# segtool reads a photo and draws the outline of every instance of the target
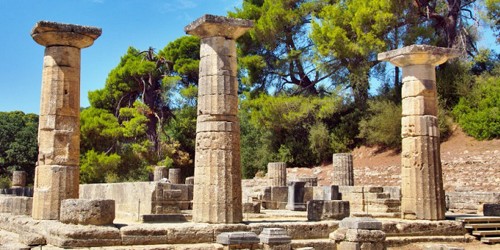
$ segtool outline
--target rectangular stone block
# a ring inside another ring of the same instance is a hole
[[[500,216],[500,204],[491,204],[485,203],[487,204],[483,204],[483,212],[484,216]]]
[[[355,217],[350,217],[342,220],[339,225],[339,228],[356,229],[378,230],[382,230],[382,223],[372,218],[366,217],[359,217],[353,218]]]
[[[350,215],[349,201],[319,200],[312,200],[307,203],[307,216],[308,220],[312,221],[331,220],[340,220],[345,218]]]
[[[198,91],[198,96],[213,95],[229,95],[238,96],[238,82],[236,76],[218,75],[211,75],[209,76],[201,76],[198,82],[205,83],[199,86]]]
[[[408,116],[402,117],[402,136],[403,138],[407,137],[424,136],[439,137],[439,133],[438,120],[436,116],[431,116],[425,115],[427,116]]]
[[[331,185],[333,186],[318,186],[313,188],[313,199],[316,200],[339,200],[341,199],[339,191],[339,187],[335,185]]]
[[[260,240],[257,235],[253,232],[227,232],[217,235],[216,242],[223,245],[230,245],[249,244],[257,244],[261,241]]]
[[[437,103],[437,96],[436,95],[432,96],[426,96],[406,97],[402,99],[402,116],[411,116],[428,115],[437,116],[437,112],[438,108]]]
[[[287,202],[288,200],[288,187],[271,187],[271,198],[270,200],[277,202]]]

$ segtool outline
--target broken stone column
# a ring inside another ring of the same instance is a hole
[[[445,218],[445,200],[440,155],[440,142],[437,115],[438,110],[435,71],[435,66],[442,64],[450,58],[459,56],[459,51],[453,49],[436,47],[425,45],[414,45],[378,54],[378,60],[388,61],[398,67],[402,67],[403,76],[402,97],[402,160],[401,183],[402,202],[401,206],[402,218],[409,219],[441,220]]]
[[[155,181],[159,181],[165,178],[168,178],[168,171],[167,167],[163,166],[155,166],[154,172],[154,176],[153,180]]]
[[[186,33],[201,37],[199,82],[198,89],[198,108],[195,165],[195,178],[192,221],[197,222],[222,223],[237,223],[242,221],[242,201],[240,150],[240,130],[237,116],[238,104],[238,90],[236,52],[236,45],[235,40],[253,26],[253,22],[248,20],[236,19],[210,15],[205,15],[185,27]]]
[[[172,184],[183,184],[182,177],[181,169],[179,168],[170,168],[168,171],[168,173],[169,179]]]
[[[13,187],[11,188],[19,188],[26,187],[26,181],[27,173],[24,171],[13,171],[12,182],[11,186]]]
[[[283,187],[286,186],[287,178],[286,163],[284,162],[271,162],[267,164],[268,177],[270,181],[270,187],[279,186]]]
[[[33,219],[59,219],[60,202],[65,199],[78,198],[79,178],[80,132],[80,50],[90,46],[101,34],[100,28],[41,21],[36,24],[31,33],[32,38],[38,43],[46,47],[45,51],[42,76],[42,85],[38,137],[39,154],[35,175],[33,206]]]
[[[353,159],[351,153],[338,153],[333,155],[332,159],[333,171],[333,181],[332,185],[345,186],[354,186],[354,182]]]

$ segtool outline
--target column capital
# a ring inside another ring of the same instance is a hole
[[[421,65],[426,64],[436,66],[441,64],[445,62],[449,59],[457,57],[461,54],[458,49],[454,49],[441,47],[437,47],[428,45],[411,45],[402,48],[381,53],[378,54],[378,60],[383,61],[387,61],[393,64],[398,67],[403,67],[411,65]]]
[[[35,25],[31,32],[32,38],[39,44],[47,47],[52,46],[67,46],[79,48],[85,48],[91,46],[96,39],[103,33],[101,28],[94,27],[60,23],[47,21],[38,21]]]
[[[242,35],[249,29],[253,27],[253,21],[244,19],[230,18],[222,16],[218,16],[206,14],[185,27],[184,29],[186,33],[192,35],[197,36],[201,38],[214,37],[225,37],[231,39],[237,39]]]

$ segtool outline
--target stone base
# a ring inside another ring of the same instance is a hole
[[[149,214],[145,215],[142,215],[142,222],[147,223],[157,223],[174,222],[172,223],[181,222],[187,222],[189,218],[190,219],[191,216],[187,216],[183,214]]]
[[[308,220],[312,221],[329,220],[327,219],[334,220],[341,220],[349,216],[350,212],[349,205],[349,201],[336,201],[331,200],[327,201],[319,200],[312,200],[307,203],[307,216]]]
[[[94,225],[106,225],[113,224],[113,220],[115,219],[115,204],[114,200],[97,200],[75,199],[68,199],[62,201],[61,206],[60,221],[67,224]]]

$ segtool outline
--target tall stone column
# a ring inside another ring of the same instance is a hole
[[[101,34],[100,28],[41,21],[36,24],[32,31],[31,36],[38,43],[46,47],[43,65],[41,98],[38,135],[39,152],[37,166],[35,172],[35,181],[32,218],[37,219],[59,219],[60,202],[65,199],[78,198],[79,186],[80,102],[80,48],[90,47]]]
[[[338,154],[333,154],[332,158],[333,172],[333,181],[332,185],[345,186],[354,186],[354,178],[353,161],[352,154],[348,153],[336,153]]]
[[[236,45],[235,40],[253,26],[253,22],[248,20],[236,19],[210,15],[205,15],[185,27],[186,33],[197,36],[201,38],[200,58],[200,69],[198,91],[198,108],[195,165],[195,177],[193,195],[193,214],[192,221],[197,222],[220,223],[237,223],[242,221],[242,199],[240,153],[240,130],[237,116],[238,94],[236,51]]]
[[[435,66],[444,63],[450,58],[459,56],[459,50],[422,45],[413,45],[379,54],[378,59],[384,61],[388,61],[398,67],[402,67],[403,75],[402,98],[402,169],[401,174],[402,180],[401,185],[402,199],[401,210],[403,219],[441,220],[445,218],[445,202],[440,155],[440,142],[437,118],[438,107],[437,102],[437,94],[435,74]]]
[[[287,183],[287,176],[286,163],[284,162],[269,162],[267,166],[268,176],[268,177],[270,181],[270,186],[275,187],[273,186],[283,187],[287,186],[286,181]]]

